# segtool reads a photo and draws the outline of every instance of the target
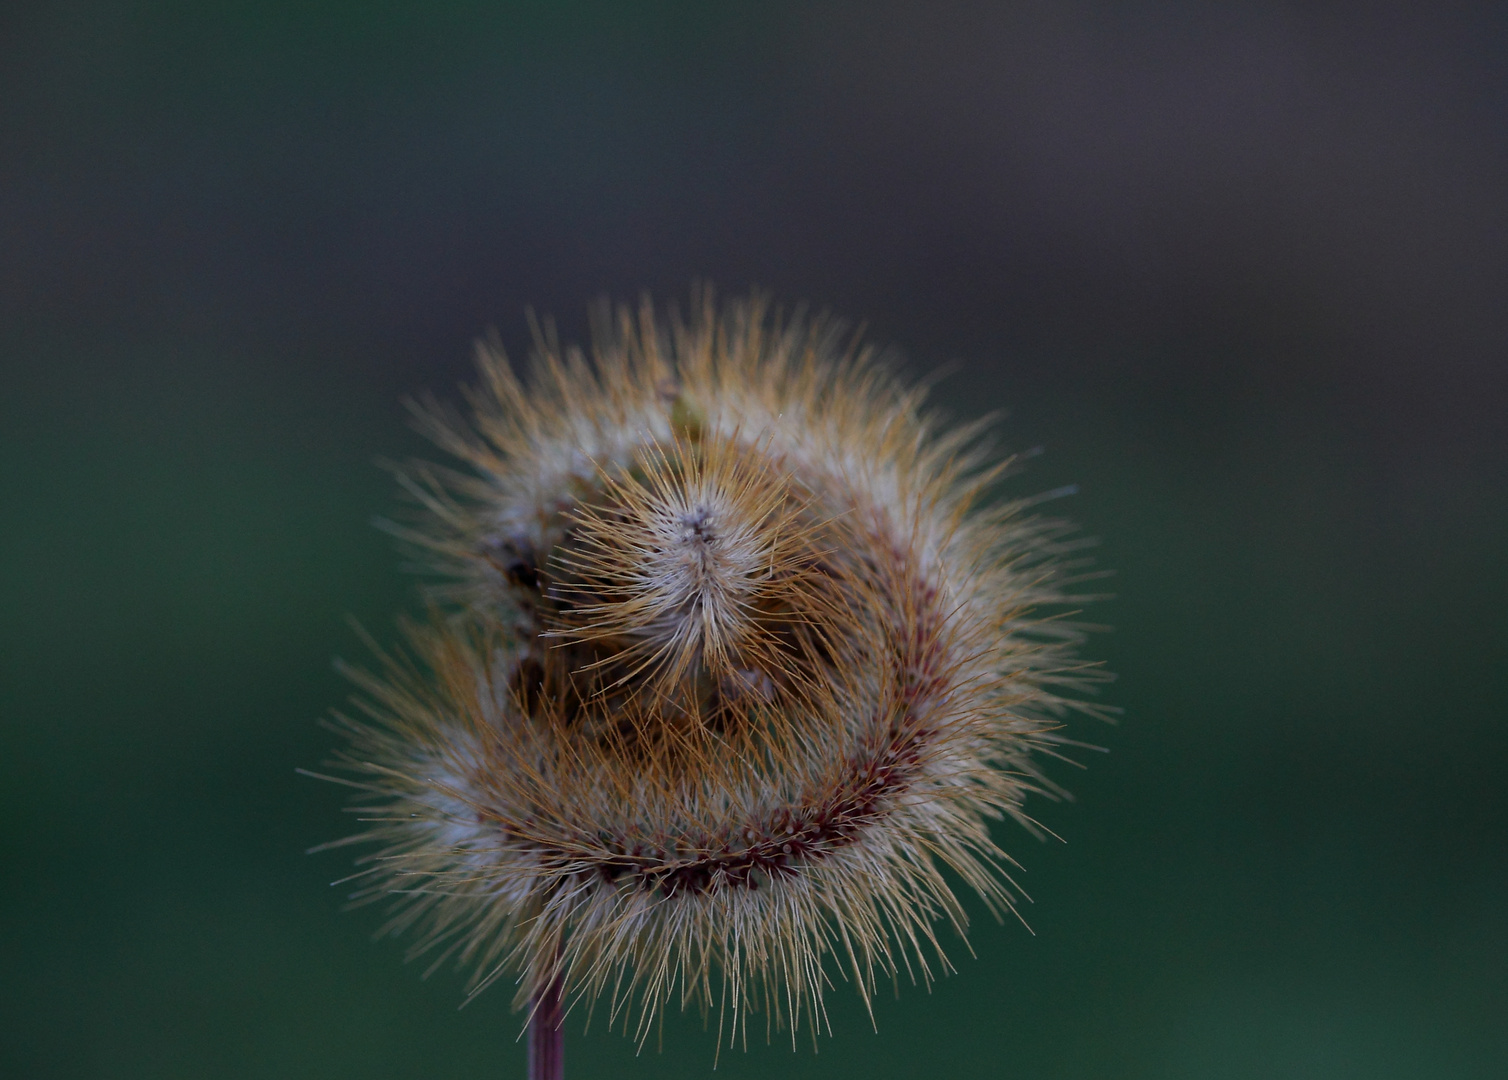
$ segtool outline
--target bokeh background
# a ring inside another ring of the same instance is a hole
[[[401,965],[401,942],[371,942],[374,912],[341,913],[346,855],[302,853],[345,829],[340,790],[295,776],[330,747],[316,720],[348,694],[330,660],[363,657],[347,614],[386,636],[416,587],[371,519],[395,504],[377,460],[428,452],[405,427],[399,398],[468,378],[470,340],[490,326],[522,357],[528,304],[579,337],[594,298],[684,300],[694,278],[834,310],[902,349],[914,376],[952,365],[936,399],[959,417],[1005,409],[1004,443],[1044,449],[1015,490],[1081,485],[1067,505],[1118,574],[1093,653],[1119,674],[1120,725],[1078,732],[1111,751],[1058,771],[1078,801],[1036,808],[1066,844],[1004,836],[1023,865],[1031,932],[979,917],[954,977],[877,1004],[878,1034],[841,983],[820,1053],[777,1040],[721,1058],[723,1077],[1500,1077],[1508,1074],[1508,436],[1508,24],[1502,4],[816,3],[568,4],[77,0],[0,8],[0,1073],[8,1077],[521,1077],[506,988],[461,1009],[462,978]],[[659,1053],[573,1019],[567,1050],[571,1077],[708,1076],[714,1051],[696,1019],[671,1019]]]

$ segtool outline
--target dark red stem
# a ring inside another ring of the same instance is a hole
[[[528,1080],[563,1080],[563,1017],[561,1008],[562,980],[558,975],[538,992],[533,1003],[533,1013],[528,1025]]]

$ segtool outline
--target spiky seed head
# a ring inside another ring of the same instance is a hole
[[[348,840],[381,844],[358,874],[357,902],[397,898],[384,932],[416,931],[412,953],[468,965],[474,992],[507,973],[518,979],[520,1002],[559,979],[573,1002],[606,1000],[610,1017],[642,1036],[666,1003],[714,1005],[726,1032],[743,1033],[752,1010],[774,1025],[821,1027],[830,967],[849,977],[867,1003],[878,978],[930,979],[948,964],[935,931],[941,921],[962,934],[967,920],[942,871],[954,871],[998,916],[1017,896],[986,822],[1007,816],[1035,830],[1022,805],[1029,792],[1056,793],[1036,762],[1061,742],[1059,717],[1080,703],[1062,695],[1094,674],[1072,656],[1080,631],[1046,614],[1065,603],[1064,525],[1029,515],[1030,500],[984,500],[1010,462],[993,461],[976,427],[945,432],[872,350],[845,345],[836,322],[774,314],[760,297],[718,307],[703,293],[688,320],[661,326],[650,307],[599,316],[592,359],[540,332],[530,380],[521,382],[497,349],[481,346],[467,420],[432,402],[414,406],[420,428],[468,467],[460,472],[416,464],[399,477],[423,510],[417,525],[392,527],[440,576],[430,621],[407,629],[411,648],[376,674],[356,672],[363,718],[338,717],[351,743],[339,756],[371,827]]]

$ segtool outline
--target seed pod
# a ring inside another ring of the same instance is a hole
[[[993,462],[976,426],[945,432],[870,349],[843,349],[837,323],[800,317],[781,320],[758,297],[717,310],[707,294],[688,321],[661,328],[649,307],[598,321],[593,360],[541,333],[527,385],[495,349],[482,347],[469,420],[430,402],[415,408],[421,430],[470,468],[465,474],[416,465],[401,480],[423,506],[422,522],[394,530],[440,574],[430,623],[409,628],[411,659],[387,658],[380,673],[355,673],[365,719],[340,718],[351,744],[339,760],[365,793],[370,830],[352,838],[382,845],[361,871],[358,900],[397,899],[385,932],[415,931],[413,952],[468,965],[474,992],[505,974],[518,979],[520,1004],[557,985],[570,1001],[608,996],[609,1016],[643,1037],[658,1009],[676,1000],[718,1007],[724,1032],[742,1033],[753,1010],[775,1025],[822,1024],[826,965],[840,965],[867,1001],[878,980],[904,971],[927,982],[948,965],[934,931],[941,920],[962,934],[968,920],[942,873],[949,868],[997,914],[1014,909],[1015,894],[986,822],[1008,816],[1036,832],[1022,805],[1029,792],[1056,793],[1035,760],[1061,743],[1060,719],[1069,707],[1103,712],[1061,696],[1096,674],[1072,656],[1080,630],[1049,615],[1066,602],[1065,525],[1028,514],[1035,500],[987,502],[1009,462]]]

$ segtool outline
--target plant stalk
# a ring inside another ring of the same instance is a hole
[[[532,1015],[528,1025],[528,1080],[563,1080],[563,1018],[561,1008],[562,1003],[563,979],[558,975],[536,994],[532,1006]]]

